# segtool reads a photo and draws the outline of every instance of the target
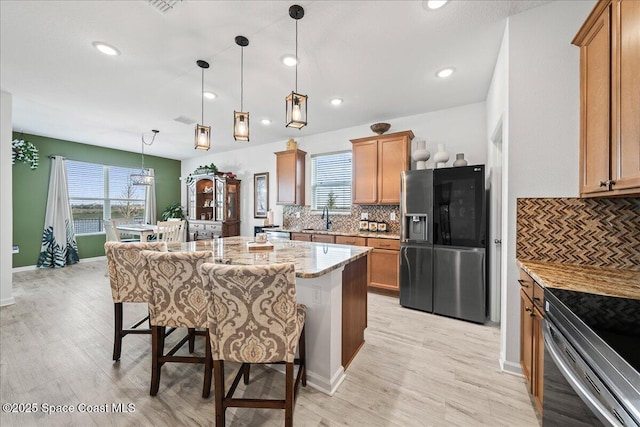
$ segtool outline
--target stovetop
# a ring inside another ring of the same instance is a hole
[[[553,288],[546,288],[557,298],[622,358],[637,371],[640,371],[640,300],[607,296]]]

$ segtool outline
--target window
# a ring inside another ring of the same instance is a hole
[[[133,173],[138,173],[139,169],[110,166],[67,160],[66,167],[69,196],[74,224],[74,230],[76,234],[86,234],[104,232],[103,219],[123,219],[123,222],[142,222],[144,217],[145,201],[145,187],[133,186],[129,177]]]
[[[352,171],[352,151],[341,152],[311,156],[312,164],[312,209],[321,209],[326,206],[329,206],[330,210],[350,210],[352,199],[351,193]]]

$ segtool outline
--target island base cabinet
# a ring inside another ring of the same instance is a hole
[[[345,266],[343,271],[342,286],[342,364],[345,371],[359,350],[365,344],[364,334],[364,330],[367,326],[367,266],[368,256],[357,260]]]

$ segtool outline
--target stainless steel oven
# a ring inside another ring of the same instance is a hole
[[[571,291],[546,288],[545,296],[544,342],[545,346],[543,408],[543,426],[640,426],[640,309],[640,301]]]

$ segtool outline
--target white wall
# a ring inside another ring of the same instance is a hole
[[[455,159],[455,153],[463,153],[470,164],[485,164],[487,159],[485,102],[482,102],[439,111],[387,120],[391,125],[390,133],[405,130],[412,130],[416,136],[414,140],[425,139],[432,157],[436,150],[436,144],[444,143],[450,155],[449,166]],[[208,153],[196,158],[182,161],[182,177],[191,173],[200,165],[215,163],[220,171],[230,171],[238,175],[241,180],[241,235],[253,235],[253,226],[262,224],[263,219],[253,219],[253,173],[269,172],[269,207],[274,210],[276,224],[282,224],[282,207],[275,204],[276,190],[275,184],[276,172],[275,152],[286,150],[286,140],[274,143],[262,145],[251,145],[251,143],[237,143],[242,147],[237,150],[220,153]],[[351,149],[350,139],[374,135],[367,124],[300,138],[295,138],[298,143],[298,148],[308,153],[306,165],[306,204],[310,204],[311,199],[310,180],[310,155]],[[186,195],[183,187],[182,202],[186,206]],[[431,158],[427,163],[429,169],[434,167]]]
[[[12,172],[11,155],[12,151],[11,147],[12,133],[12,95],[4,91],[0,91],[0,183],[0,206],[5,207],[0,210],[0,306],[2,306],[15,303],[12,293],[12,247],[13,243],[12,228]]]
[[[557,1],[511,17],[509,22],[508,61],[508,147],[506,152],[508,168],[506,175],[508,183],[507,194],[506,233],[503,237],[503,249],[506,259],[506,290],[502,320],[504,367],[510,370],[519,370],[519,288],[517,284],[518,272],[515,257],[516,229],[516,200],[522,197],[578,197],[579,159],[579,49],[569,44],[595,4],[594,0],[584,1]]]

